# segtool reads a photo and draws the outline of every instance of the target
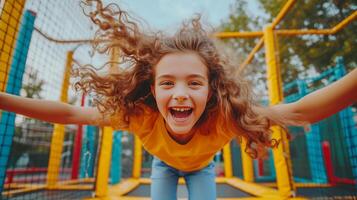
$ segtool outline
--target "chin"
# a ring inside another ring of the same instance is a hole
[[[171,130],[174,134],[182,135],[189,134],[193,127],[194,126],[190,126],[188,127],[189,126],[184,127],[170,126],[172,125],[168,124]]]

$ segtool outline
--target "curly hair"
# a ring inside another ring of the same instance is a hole
[[[238,138],[246,138],[247,144],[245,151],[253,158],[257,157],[261,147],[276,147],[279,142],[271,138],[270,126],[272,122],[278,124],[284,124],[284,119],[274,113],[264,114],[269,112],[258,112],[256,108],[261,108],[254,100],[252,92],[247,81],[231,72],[230,70],[238,69],[235,65],[230,63],[228,59],[224,59],[216,47],[214,42],[209,33],[202,28],[199,17],[194,18],[188,23],[183,23],[182,27],[172,36],[168,36],[160,32],[154,33],[145,33],[139,29],[138,24],[128,13],[115,4],[110,4],[104,7],[100,0],[83,0],[82,5],[83,11],[99,28],[96,32],[92,48],[101,53],[108,53],[115,48],[120,50],[121,62],[125,62],[128,67],[120,72],[101,76],[91,67],[82,67],[76,75],[80,79],[75,84],[75,89],[87,92],[96,92],[95,102],[102,113],[114,113],[120,111],[124,114],[125,123],[129,123],[129,116],[142,112],[140,105],[144,104],[156,111],[158,110],[154,97],[150,89],[154,79],[154,67],[163,56],[176,52],[193,52],[200,56],[208,68],[208,74],[210,90],[212,95],[208,101],[204,112],[196,125],[202,125],[209,118],[218,115],[223,116],[223,127],[234,127]],[[87,7],[92,8],[89,13]]]

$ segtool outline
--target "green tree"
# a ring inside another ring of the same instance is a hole
[[[304,77],[308,75],[308,72],[312,70],[320,73],[333,64],[337,56],[343,56],[347,70],[355,68],[357,64],[356,56],[357,44],[357,24],[355,20],[338,33],[334,35],[311,35],[287,37],[281,35],[278,40],[281,71],[283,79],[285,83],[290,82],[299,76]],[[357,7],[356,1],[348,0],[331,1],[305,0],[297,2],[284,19],[276,28],[279,29],[320,29],[331,28],[355,11]],[[265,24],[272,22],[273,18],[276,17],[286,1],[266,0],[259,0],[255,1],[260,5],[260,8],[264,15],[260,17],[249,11],[247,4],[248,1],[237,0],[231,11],[230,17],[226,22],[222,23],[221,31],[255,31],[262,30]],[[228,41],[233,47],[237,47],[243,54],[247,55],[252,49],[254,45],[251,44],[257,41],[250,39],[237,39]],[[256,64],[250,66],[261,72],[265,70],[262,66],[264,66],[264,53],[259,53],[255,59]]]
[[[260,24],[264,24],[263,19],[256,16],[254,16],[247,12],[248,5],[247,1],[241,1],[237,0],[231,8],[230,15],[227,21],[222,23],[220,27],[220,31],[238,31],[242,32],[247,31],[260,31]],[[249,66],[244,69],[244,74],[246,78],[256,85],[265,85],[266,80],[265,76],[263,72],[265,71],[264,66],[264,56],[262,55],[262,51],[259,51]],[[249,52],[253,49],[255,45],[259,40],[259,38],[251,39],[234,38],[232,39],[224,39],[223,42],[228,46],[235,50],[237,55],[240,57],[238,63],[242,63],[247,56]],[[262,89],[265,90],[265,88]]]
[[[25,97],[29,98],[33,98],[42,99],[41,92],[43,90],[44,82],[45,84],[44,80],[39,80],[38,77],[38,71],[32,71],[34,72],[30,72],[28,76],[29,80],[29,82],[28,83],[23,85],[22,89],[24,90],[25,96]]]

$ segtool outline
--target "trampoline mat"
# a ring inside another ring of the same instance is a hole
[[[354,197],[353,199],[357,198],[357,190],[355,186],[345,185],[340,185],[342,186],[328,187],[314,188],[310,188],[298,187],[297,190],[297,194],[298,196],[309,197],[337,197],[343,199],[346,197],[350,198]]]
[[[91,197],[92,193],[92,191],[84,190],[51,190],[53,191],[45,190],[40,190],[33,192],[20,194],[12,197],[2,196],[1,200],[65,200],[63,199],[79,200],[83,199],[85,197]]]
[[[233,187],[227,184],[217,184],[217,196],[218,198],[227,197],[251,197],[253,196]],[[150,195],[150,184],[140,184],[138,187],[126,195],[127,196],[147,197],[151,196]],[[179,184],[177,194],[178,198],[187,198],[188,196],[186,185]]]

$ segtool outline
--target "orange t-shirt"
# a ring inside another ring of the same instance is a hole
[[[113,128],[119,130],[127,130],[138,136],[140,139],[144,148],[151,154],[157,157],[169,165],[181,171],[193,171],[201,169],[208,165],[218,151],[226,144],[231,141],[236,134],[226,128],[222,128],[223,122],[220,118],[213,119],[210,120],[208,128],[198,128],[190,141],[186,144],[179,144],[171,138],[166,129],[164,119],[160,113],[144,106],[144,112],[139,115],[134,115],[129,118],[129,127],[122,127],[122,119],[119,113],[115,115],[111,118],[111,123]]]

